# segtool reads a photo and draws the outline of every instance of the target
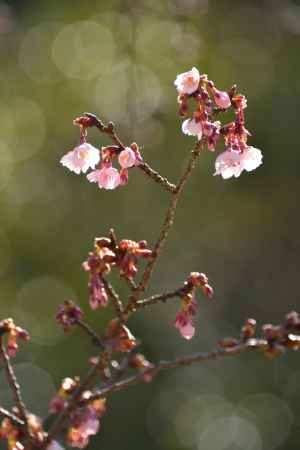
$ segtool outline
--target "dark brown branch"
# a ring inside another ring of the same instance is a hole
[[[10,362],[10,359],[7,353],[4,345],[1,338],[0,354],[4,364],[4,368],[7,380],[13,394],[14,400],[19,412],[21,420],[23,421],[25,426],[27,430],[28,435],[27,422],[27,410],[22,398],[21,389],[16,377],[12,366]]]
[[[145,375],[154,376],[163,370],[178,368],[184,366],[188,366],[195,363],[200,363],[220,359],[225,357],[238,355],[243,352],[256,350],[259,351],[265,351],[268,347],[268,342],[264,339],[248,339],[250,340],[230,348],[220,348],[211,352],[201,352],[197,353],[170,361],[162,361],[153,367],[140,372],[137,374],[115,383],[109,384],[101,389],[100,389],[93,394],[89,400],[107,396],[108,395],[128,387],[136,384],[144,379]],[[82,406],[85,402],[81,402]]]
[[[176,191],[176,185],[173,184],[169,182],[167,178],[162,176],[157,172],[150,167],[147,163],[143,162],[136,167],[141,170],[145,173],[156,182],[160,184],[165,187],[165,189],[172,193]]]
[[[105,348],[105,346],[101,339],[95,331],[84,321],[80,319],[77,319],[76,323],[92,340],[93,343],[97,345],[103,349]]]
[[[182,288],[180,288],[173,291],[163,293],[154,295],[150,297],[143,299],[140,300],[136,302],[136,308],[141,308],[145,307],[161,302],[166,302],[166,300],[176,297],[180,297],[182,292]]]
[[[119,297],[119,296],[115,291],[112,285],[104,278],[102,280],[106,291],[110,297],[112,301],[113,305],[115,309],[120,322],[124,322],[124,318],[123,313],[124,315],[124,309],[123,304]]]
[[[173,193],[170,205],[168,209],[157,241],[153,250],[153,256],[148,263],[143,274],[141,281],[137,288],[131,297],[130,301],[125,309],[125,313],[128,315],[135,309],[140,293],[144,291],[146,288],[151,276],[158,258],[166,240],[169,232],[173,224],[177,205],[183,189],[195,165],[196,161],[200,154],[205,142],[201,141],[196,144],[195,149],[191,152],[191,156],[187,166],[184,171]]]

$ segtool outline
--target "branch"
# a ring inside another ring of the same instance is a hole
[[[91,127],[95,126],[101,132],[108,135],[112,141],[120,150],[124,150],[126,147],[120,139],[115,130],[115,125],[111,121],[106,125],[94,114],[88,113],[84,113],[83,117],[90,119],[86,127]],[[162,185],[167,191],[171,192],[175,192],[176,186],[168,181],[166,177],[161,176],[158,172],[151,168],[147,163],[142,162],[135,167],[144,172],[147,176],[156,182]]]
[[[159,302],[166,302],[166,300],[176,297],[180,297],[183,289],[182,287],[172,291],[154,295],[150,297],[140,300],[136,302],[136,308],[145,307],[155,304]]]
[[[122,324],[124,321],[124,309],[123,304],[119,297],[119,296],[115,291],[112,285],[103,277],[102,281],[105,287],[106,292],[108,293],[112,301],[112,302],[117,314],[120,321]]]
[[[135,309],[140,293],[145,290],[153,271],[158,258],[166,240],[169,232],[173,224],[178,201],[185,185],[195,166],[196,161],[200,154],[204,146],[204,142],[199,140],[191,154],[191,156],[187,166],[180,178],[175,190],[173,193],[170,205],[166,213],[165,219],[158,238],[153,250],[153,256],[148,263],[143,274],[142,279],[137,288],[131,297],[131,299],[125,310],[125,314],[128,315]]]
[[[4,365],[7,380],[10,387],[17,407],[21,418],[26,428],[28,435],[27,420],[27,410],[22,398],[20,385],[19,385],[12,366],[10,362],[10,359],[5,349],[5,347],[1,338],[0,352]]]
[[[188,366],[194,363],[200,363],[220,359],[224,357],[239,355],[240,354],[247,351],[263,351],[269,348],[268,340],[262,339],[250,339],[245,342],[230,348],[222,348],[209,352],[202,352],[168,361],[161,361],[156,365],[148,369],[142,371],[137,374],[112,384],[105,386],[97,391],[86,401],[83,401],[79,404],[82,406],[86,403],[98,398],[107,396],[108,395],[121,390],[144,380],[145,376],[153,377],[163,370],[178,368],[184,366]]]
[[[0,415],[6,418],[10,419],[11,422],[16,425],[20,427],[24,427],[25,425],[24,421],[23,421],[14,414],[5,409],[6,408],[0,407]]]
[[[93,343],[97,345],[103,349],[105,348],[105,346],[101,339],[95,331],[84,321],[80,319],[77,319],[76,322],[79,327],[91,338]]]

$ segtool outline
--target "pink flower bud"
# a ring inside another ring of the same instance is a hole
[[[231,105],[231,101],[229,96],[227,92],[223,91],[220,91],[214,88],[213,90],[215,102],[218,107],[222,109],[226,109],[230,107]]]
[[[136,155],[134,151],[131,148],[127,147],[119,154],[118,160],[120,165],[123,169],[124,169],[132,167],[136,164]]]

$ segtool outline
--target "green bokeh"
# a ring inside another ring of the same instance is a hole
[[[85,373],[93,349],[79,333],[64,337],[51,320],[57,306],[64,298],[72,296],[85,310],[87,318],[99,331],[111,315],[111,311],[91,313],[87,305],[87,277],[80,267],[96,236],[105,235],[112,225],[120,238],[155,240],[169,200],[168,194],[137,171],[131,171],[128,187],[106,192],[65,170],[58,162],[62,155],[78,143],[78,130],[72,126],[72,118],[84,111],[96,112],[105,120],[114,120],[125,143],[138,142],[147,161],[171,180],[177,180],[194,140],[181,134],[174,83],[175,75],[196,66],[214,80],[220,89],[226,89],[236,82],[248,99],[247,126],[252,133],[250,144],[263,150],[264,164],[257,171],[228,181],[213,176],[215,155],[209,152],[203,155],[179,205],[176,222],[153,277],[151,293],[174,288],[193,270],[206,271],[215,289],[215,302],[201,301],[196,338],[191,342],[183,342],[172,325],[176,310],[176,304],[159,305],[152,310],[139,312],[129,325],[153,360],[213,348],[217,339],[224,335],[237,334],[244,317],[255,316],[259,322],[279,322],[287,311],[299,308],[299,172],[300,155],[298,151],[300,3],[286,0],[197,0],[91,1],[0,1],[0,237],[0,317],[15,316],[19,324],[31,328],[33,340],[16,359],[21,379],[32,384],[25,391],[27,402],[40,414],[44,414],[46,404],[62,377]],[[267,362],[261,355],[250,355],[163,375],[151,383],[133,387],[110,398],[99,436],[93,440],[90,449],[129,450],[137,448],[156,450],[172,448],[206,450],[290,450],[299,447],[300,431],[299,355],[289,354],[279,359]],[[108,143],[107,139],[92,130],[88,140],[97,147]],[[0,398],[9,403],[7,388],[1,380]],[[121,296],[127,295],[127,288],[117,282]],[[42,400],[35,395],[42,390]]]

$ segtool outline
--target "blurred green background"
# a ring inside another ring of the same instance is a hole
[[[78,143],[78,130],[72,126],[72,119],[84,111],[96,112],[105,120],[114,120],[122,138],[127,144],[135,141],[142,146],[144,159],[174,182],[178,178],[194,139],[182,135],[174,82],[177,74],[196,66],[214,80],[219,89],[228,89],[235,81],[248,99],[247,126],[253,134],[250,144],[263,150],[264,164],[254,173],[243,173],[239,179],[225,181],[213,176],[215,155],[207,151],[202,157],[179,205],[176,222],[154,276],[149,294],[177,287],[192,269],[207,272],[216,293],[213,303],[201,298],[196,338],[185,343],[172,325],[178,305],[177,301],[138,313],[130,323],[132,331],[143,340],[142,348],[152,360],[213,348],[221,336],[238,334],[243,319],[254,316],[260,323],[281,321],[287,311],[299,308],[299,157],[298,143],[300,95],[300,2],[284,0],[166,0],[112,1],[14,0],[0,3],[0,274],[0,318],[12,316],[33,334],[31,344],[23,347],[15,362],[28,404],[39,416],[46,417],[48,403],[63,376],[83,375],[88,367],[87,360],[96,351],[78,332],[65,336],[54,322],[54,312],[64,298],[72,298],[83,307],[90,322],[100,331],[113,312],[109,309],[91,313],[87,304],[87,277],[80,265],[91,248],[94,236],[106,235],[112,225],[120,238],[147,239],[150,245],[155,241],[170,197],[139,171],[131,171],[128,187],[107,192],[68,171],[59,164],[60,157]],[[262,355],[250,355],[163,374],[151,383],[133,387],[110,398],[100,434],[92,440],[90,449],[127,450],[195,449],[200,450],[293,450],[299,447],[300,431],[299,354],[290,354],[268,362]],[[8,406],[11,400],[1,372],[0,401]],[[108,143],[107,139],[92,130],[88,141],[97,146]],[[129,292],[117,279],[116,286],[123,297]]]

